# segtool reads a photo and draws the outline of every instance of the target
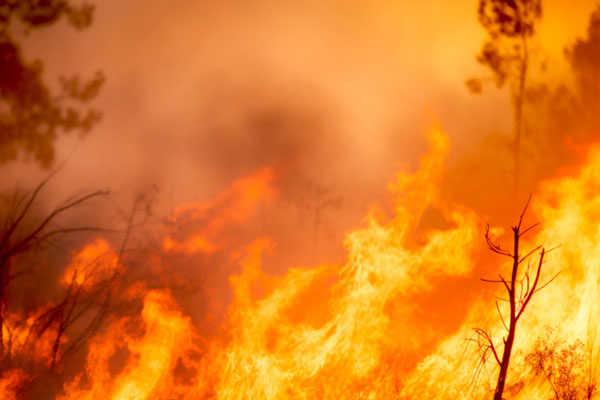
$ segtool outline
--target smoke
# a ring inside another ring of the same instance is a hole
[[[109,239],[116,253],[121,245],[130,208],[143,193],[145,209],[140,209],[141,226],[130,240],[136,246],[128,255],[129,283],[143,281],[146,289],[172,289],[172,295],[203,336],[218,335],[232,297],[230,276],[240,274],[247,244],[258,237],[267,237],[261,268],[267,275],[282,276],[291,268],[323,264],[317,273],[323,276],[307,293],[319,293],[318,300],[340,279],[328,264],[345,262],[344,236],[353,227],[363,224],[363,216],[372,203],[384,204],[375,214],[393,213],[385,187],[400,166],[413,172],[426,148],[423,132],[435,121],[450,135],[449,167],[440,182],[444,202],[476,210],[482,221],[513,222],[516,207],[506,207],[512,195],[511,106],[508,94],[491,88],[479,97],[469,93],[463,83],[469,77],[485,73],[474,60],[484,35],[475,18],[476,2],[387,2],[331,1],[281,2],[277,1],[163,2],[152,0],[140,3],[111,0],[97,4],[94,24],[88,31],[74,32],[63,24],[23,37],[25,56],[44,60],[44,77],[52,83],[60,74],[90,74],[101,68],[108,79],[94,105],[104,112],[103,122],[86,137],[66,136],[57,141],[57,160],[65,162],[45,196],[42,208],[48,208],[81,189],[111,188],[112,200],[81,211],[64,222],[87,221],[118,227]],[[569,24],[564,24],[562,2],[548,2],[537,45],[547,50],[548,71],[533,77],[545,87],[536,86],[528,121],[530,166],[523,183],[526,192],[535,192],[537,183],[579,162],[577,151],[565,151],[567,138],[579,137],[570,150],[590,143],[597,133],[587,124],[577,125],[578,136],[571,128],[580,113],[595,110],[580,99],[583,80],[571,76],[572,68],[588,77],[598,71],[581,63],[596,47],[585,47],[585,26],[593,2],[578,2]],[[426,333],[417,347],[406,350],[407,368],[459,326],[481,289],[472,279],[483,275],[481,263],[457,276],[431,277],[421,292],[389,296],[398,313]],[[443,205],[432,203],[419,212],[419,223],[410,227],[414,238],[406,240],[415,248],[428,240],[430,233],[458,228]],[[47,173],[28,163],[15,163],[2,167],[11,179],[3,179],[2,187],[10,187],[15,176],[32,185]],[[22,294],[14,302],[30,309],[43,300],[23,295],[32,291],[53,301],[54,292],[37,284],[24,283],[14,289]],[[64,266],[90,237],[81,235],[62,245],[65,252],[47,263]],[[264,187],[251,205],[235,203],[246,195],[244,179],[264,177]],[[60,267],[42,272],[49,281],[64,272]],[[258,282],[269,289],[270,279],[260,274]],[[319,304],[303,298],[318,315]],[[474,249],[474,260],[486,260]],[[565,48],[573,49],[568,58],[562,54]],[[186,246],[196,246],[193,253],[186,253]],[[572,100],[562,105],[566,92]]]

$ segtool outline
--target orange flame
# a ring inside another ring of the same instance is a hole
[[[71,264],[66,269],[61,278],[61,282],[67,286],[73,284],[84,287],[89,287],[103,278],[105,278],[117,268],[118,260],[118,256],[111,248],[107,241],[101,238],[99,238],[87,245],[78,253],[73,256]]]
[[[232,224],[240,223],[250,217],[260,203],[271,199],[274,194],[271,184],[275,176],[273,169],[269,168],[263,168],[251,176],[240,179],[232,183],[228,189],[222,192],[212,201],[190,203],[176,207],[172,216],[169,220],[171,224],[184,219],[188,222],[199,221],[204,225],[200,233],[195,233],[190,237],[180,241],[167,235],[163,241],[163,250],[191,254],[199,252],[212,253],[221,248],[223,244],[219,243],[218,236],[223,229]],[[219,214],[214,214],[216,209]]]
[[[428,324],[416,299],[424,293],[434,293],[449,282],[477,281],[476,263],[486,262],[484,274],[493,274],[510,267],[479,255],[482,244],[481,220],[470,210],[441,198],[438,188],[444,174],[443,160],[449,149],[448,138],[436,127],[429,135],[430,153],[422,158],[416,173],[400,172],[389,188],[395,199],[394,215],[387,218],[382,210],[373,206],[361,228],[347,234],[344,243],[348,255],[343,265],[322,265],[311,268],[291,268],[282,276],[270,276],[262,270],[263,255],[274,250],[273,240],[262,236],[245,247],[241,273],[228,277],[234,295],[220,336],[202,338],[167,290],[142,290],[144,303],[140,318],[126,317],[114,322],[90,342],[85,371],[66,384],[60,400],[89,399],[138,400],[161,398],[194,399],[314,399],[489,398],[498,372],[494,363],[481,363],[481,354],[466,339],[472,336],[472,327],[486,328],[501,347],[503,329],[491,294],[501,296],[502,292],[493,291],[474,302],[450,335]],[[556,327],[558,334],[588,343],[593,363],[599,360],[597,341],[600,333],[600,228],[600,146],[591,150],[586,164],[577,175],[548,181],[534,197],[532,217],[541,222],[538,232],[522,245],[562,245],[547,258],[543,275],[561,274],[554,282],[535,295],[519,326],[506,394],[516,399],[549,398],[552,390],[542,379],[534,379],[524,360],[547,325]],[[239,180],[212,201],[182,206],[175,211],[172,221],[202,220],[207,224],[181,241],[166,237],[165,251],[211,252],[227,251],[234,256],[240,254],[234,247],[227,249],[219,235],[227,225],[241,222],[250,216],[260,201],[273,197],[271,169],[263,169],[252,177]],[[88,279],[83,266],[99,254],[111,253],[99,240],[75,256],[63,279],[81,284]],[[439,214],[437,223],[423,223],[431,209]],[[503,229],[492,227],[491,233],[501,235]],[[218,208],[225,211],[217,216],[209,215]]]
[[[192,330],[189,319],[183,316],[174,303],[169,293],[165,291],[151,291],[146,294],[141,315],[143,332],[128,332],[128,325],[133,321],[129,318],[124,318],[111,325],[106,333],[95,338],[90,345],[85,375],[92,383],[89,389],[81,388],[84,375],[79,375],[65,387],[65,394],[58,399],[104,399],[121,400],[154,398],[166,386],[173,384],[172,374],[182,353],[192,347]],[[110,362],[119,349],[126,350],[127,354],[119,375],[114,379],[110,372]]]
[[[17,400],[18,393],[23,386],[28,377],[22,370],[18,369],[5,370],[0,377],[0,398],[7,400]]]
[[[330,288],[328,297],[320,305],[327,317],[317,322],[309,316],[304,322],[291,318],[290,305],[302,306],[296,301],[316,286],[326,273],[327,266],[304,270],[293,269],[285,276],[270,285],[272,289],[260,298],[253,298],[250,288],[260,279],[260,252],[266,245],[264,240],[255,243],[250,249],[250,258],[245,261],[242,275],[231,278],[235,299],[231,307],[232,341],[227,351],[228,363],[219,385],[218,398],[228,399],[329,398],[342,398],[345,387],[374,373],[388,352],[402,342],[419,342],[409,330],[394,329],[387,307],[395,299],[426,288],[428,279],[435,275],[463,275],[471,269],[471,244],[477,231],[473,214],[440,202],[435,185],[441,176],[439,168],[447,149],[447,137],[436,128],[429,137],[433,153],[421,160],[421,169],[415,175],[399,174],[397,182],[391,187],[397,195],[396,216],[388,221],[379,221],[373,214],[367,218],[367,227],[348,234],[345,243],[348,253],[347,265],[337,268],[338,281]],[[427,244],[421,246],[410,243],[410,237],[425,209],[432,205],[439,206],[456,227],[445,231],[429,231]]]

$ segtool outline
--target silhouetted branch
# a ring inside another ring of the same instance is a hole
[[[518,225],[516,226],[516,230],[520,231],[520,230],[524,216],[527,210],[531,200],[531,194],[529,194],[528,198],[521,214],[520,215]],[[518,235],[519,239],[521,235]]]
[[[470,339],[470,338],[466,340],[472,341],[478,344],[479,348],[484,348],[484,354],[489,350],[493,354],[496,361],[500,366],[501,363],[499,357],[490,335],[488,332],[480,328],[474,328],[475,333],[477,334],[478,340]],[[482,339],[486,342],[482,344],[480,339]]]
[[[507,331],[507,336],[503,338],[504,349],[501,359],[498,355],[490,334],[481,328],[474,328],[480,340],[484,340],[485,346],[478,342],[479,349],[485,351],[492,351],[500,367],[495,393],[494,400],[501,400],[505,385],[514,342],[517,323],[529,304],[534,294],[549,284],[558,274],[551,279],[545,285],[539,286],[542,269],[547,251],[541,245],[534,248],[521,256],[519,248],[520,240],[526,232],[531,231],[537,224],[521,231],[522,224],[531,199],[530,195],[516,225],[512,227],[514,251],[512,253],[503,249],[490,238],[488,223],[484,237],[490,250],[497,254],[510,257],[512,261],[511,277],[509,282],[499,273],[499,280],[481,279],[485,282],[496,283],[502,283],[508,295],[508,302],[511,310],[507,319],[502,313],[497,301],[494,303],[502,324]],[[535,278],[531,278],[531,262],[527,263],[525,270],[519,275],[519,266],[539,249],[541,249],[540,257],[535,272]]]
[[[45,179],[36,186],[29,196],[17,198],[19,193],[15,191],[13,204],[5,218],[4,231],[1,235],[0,246],[0,358],[5,355],[3,328],[5,324],[5,311],[8,303],[7,290],[10,283],[14,278],[20,275],[11,273],[12,259],[16,256],[58,235],[80,232],[92,232],[107,231],[106,229],[90,226],[82,226],[48,229],[52,222],[63,214],[96,198],[107,196],[109,192],[105,190],[100,190],[84,194],[66,201],[44,217],[28,231],[24,227],[26,218],[33,213],[33,208],[42,190],[57,171],[54,171]],[[42,315],[42,319],[36,329],[43,331],[64,312],[64,307],[60,305]],[[26,231],[20,238],[15,238],[18,231]]]
[[[495,253],[509,257],[512,257],[512,254],[510,252],[503,249],[498,245],[493,242],[489,234],[490,228],[489,224],[486,225],[485,239],[489,249]]]
[[[542,245],[539,245],[530,251],[524,256],[520,258],[518,262],[520,264],[534,253],[538,250],[542,248]]]
[[[504,320],[504,318],[501,311],[500,310],[499,306],[497,300],[495,303],[498,314],[503,325],[508,332],[509,329]]]
[[[539,280],[541,272],[543,262],[545,254],[545,250],[543,248],[540,255],[540,259],[538,265],[535,278],[533,283],[531,286],[531,290],[524,294],[524,299],[525,300],[521,301],[522,305],[516,317],[517,321],[519,319],[526,308],[536,290]]]
[[[539,226],[539,223],[536,223],[534,224],[528,228],[520,232],[519,237],[521,237],[523,236],[531,230]]]
[[[559,276],[562,271],[559,271],[551,278],[545,283],[538,288],[533,292],[534,294],[538,292],[543,289],[551,283]]]

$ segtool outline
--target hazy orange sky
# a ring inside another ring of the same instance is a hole
[[[158,183],[166,205],[213,195],[226,183],[267,164],[286,165],[285,179],[291,196],[309,182],[325,186],[344,199],[341,213],[354,223],[361,218],[367,204],[383,196],[386,183],[400,164],[412,165],[425,150],[422,132],[436,120],[449,135],[452,143],[451,163],[457,160],[493,131],[510,132],[511,116],[508,95],[490,86],[480,97],[470,94],[463,83],[466,79],[487,74],[474,60],[485,35],[476,18],[477,1],[317,1],[285,2],[273,0],[176,1],[128,1],[106,0],[97,2],[93,26],[79,33],[63,22],[48,29],[32,32],[25,40],[25,57],[44,60],[47,81],[56,82],[59,75],[81,74],[88,77],[101,68],[108,79],[94,104],[104,113],[103,121],[85,139],[73,134],[58,140],[57,162],[68,162],[53,184],[54,198],[62,198],[81,188],[109,187],[125,197]],[[584,33],[595,0],[544,1],[544,19],[540,27],[539,44],[553,69],[548,76],[560,76],[563,65],[563,48]],[[24,182],[36,182],[45,172],[32,165],[12,164],[1,168]]]

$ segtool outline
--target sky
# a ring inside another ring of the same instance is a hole
[[[280,185],[288,208],[282,211],[310,237],[311,219],[304,210],[316,187],[325,188],[331,197],[342,201],[323,224],[338,239],[346,229],[359,223],[369,204],[384,199],[386,184],[400,167],[413,168],[425,149],[424,133],[436,123],[449,135],[452,148],[448,163],[457,163],[493,132],[511,132],[512,115],[507,91],[488,87],[482,95],[471,95],[463,83],[472,76],[484,77],[488,74],[474,59],[486,35],[476,19],[477,1],[317,1],[289,2],[269,0],[245,1],[98,1],[92,27],[78,32],[63,21],[51,27],[22,36],[26,58],[41,58],[48,83],[73,74],[88,78],[101,69],[108,79],[93,105],[103,113],[103,121],[84,137],[72,133],[57,140],[57,165],[64,163],[48,194],[49,201],[59,201],[77,190],[107,188],[126,200],[154,186],[160,187],[160,211],[166,215],[175,204],[211,197],[230,182],[269,164],[283,170]],[[584,32],[594,1],[577,0],[567,3],[547,0],[536,46],[552,68],[547,73],[549,78],[564,75],[564,48]],[[31,163],[16,162],[1,168],[21,182],[32,185],[48,173]]]

